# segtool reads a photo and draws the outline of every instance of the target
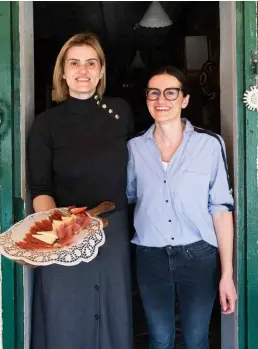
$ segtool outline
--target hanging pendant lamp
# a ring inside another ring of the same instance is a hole
[[[139,26],[146,28],[162,28],[170,26],[173,24],[166,12],[164,10],[159,1],[153,1],[141,20],[139,24]]]
[[[141,69],[145,68],[145,66],[140,55],[140,54],[139,50],[137,50],[134,58],[131,65],[131,68],[137,69]]]

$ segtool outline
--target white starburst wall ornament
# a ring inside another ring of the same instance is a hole
[[[253,111],[257,110],[258,112],[258,86],[251,86],[250,89],[245,91],[243,99],[245,105],[249,110]]]

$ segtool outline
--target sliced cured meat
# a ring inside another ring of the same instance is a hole
[[[77,217],[74,221],[75,223],[81,226],[83,226],[84,221],[84,217],[79,217],[81,216]]]
[[[35,225],[30,228],[30,233],[34,234],[37,233],[38,230],[36,226]]]
[[[42,225],[44,226],[44,230],[47,231],[51,231],[52,229],[52,223],[49,219],[45,219],[41,221]]]
[[[41,242],[38,240],[39,242],[35,241],[37,240],[24,239],[23,241],[16,242],[16,245],[20,247],[21,248],[28,250],[34,250],[49,249],[53,249],[53,246],[49,244],[47,244],[42,241]]]
[[[83,228],[88,228],[90,224],[90,218],[87,214],[84,218]]]
[[[72,222],[71,225],[72,225],[73,233],[74,234],[78,233],[81,229],[82,228],[81,225],[75,222]]]
[[[44,223],[43,225],[41,221],[38,222],[36,222],[34,223],[35,227],[39,230],[37,231],[44,231],[45,230],[44,225]]]
[[[73,208],[70,210],[72,214],[78,214],[86,211],[87,207],[81,207],[79,208]]]
[[[74,234],[73,228],[73,224],[68,224],[70,225],[66,225],[65,228],[65,233],[64,237],[66,237],[71,238]],[[62,244],[62,239],[61,242]]]
[[[64,238],[65,234],[65,224],[60,225],[56,230],[56,233],[57,235],[60,240]]]
[[[57,210],[55,210],[52,214],[51,216],[52,220],[62,220],[62,216],[65,216],[63,213]]]
[[[62,220],[62,216],[65,216],[65,214],[64,214],[60,211],[57,210],[55,213],[55,214],[58,219],[58,220]]]
[[[90,222],[90,217],[87,215],[83,216],[80,216],[76,218],[75,223],[79,224],[81,228],[87,228],[89,226]]]
[[[62,212],[57,209],[53,212],[49,218],[36,222],[32,226],[29,231],[21,242],[17,242],[17,246],[21,247],[21,248],[30,250],[41,249],[47,249],[71,245],[74,235],[78,234],[82,229],[86,229],[90,223],[90,218],[86,212],[86,207],[79,208],[71,207],[70,209],[71,215],[66,214]],[[59,239],[52,244],[47,243],[42,239],[34,236],[37,235],[44,235],[44,232],[56,234]],[[67,219],[62,219],[63,216]]]

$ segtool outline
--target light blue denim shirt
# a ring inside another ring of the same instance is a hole
[[[136,232],[132,242],[139,245],[155,247],[163,247],[169,245],[184,245],[203,240],[214,246],[217,246],[217,240],[213,225],[212,214],[216,212],[233,210],[234,202],[228,176],[225,146],[223,139],[217,134],[193,126],[188,120],[184,119],[186,125],[182,142],[165,170],[163,166],[160,152],[156,145],[153,135],[155,125],[152,125],[146,133],[138,137],[132,139],[128,142],[129,154],[127,196],[130,203],[136,203],[134,218],[134,224]]]

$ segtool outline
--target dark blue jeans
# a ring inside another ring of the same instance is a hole
[[[209,326],[212,310],[218,287],[220,274],[218,249],[203,241],[200,241],[195,243],[183,246],[169,246],[160,248],[137,246],[137,273],[140,292],[148,324],[150,349],[174,349],[175,327],[175,296],[178,296],[179,309],[185,349],[209,349],[208,338]]]

